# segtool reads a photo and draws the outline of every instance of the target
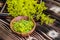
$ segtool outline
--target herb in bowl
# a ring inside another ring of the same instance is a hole
[[[24,19],[17,21],[13,23],[13,30],[17,32],[23,33],[27,33],[32,30],[33,26],[34,28],[34,23],[30,20],[22,20]]]

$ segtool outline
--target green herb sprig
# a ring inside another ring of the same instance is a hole
[[[8,8],[8,10],[9,14],[13,16],[13,17],[22,16],[27,16],[32,19],[33,19],[35,15],[36,17],[36,19],[39,20],[40,19],[41,20],[41,24],[46,23],[46,24],[50,24],[54,22],[56,20],[51,18],[50,19],[49,15],[45,15],[43,12],[43,10],[46,10],[48,8],[46,7],[44,2],[40,2],[38,5],[37,1],[38,3],[38,0],[7,0]]]

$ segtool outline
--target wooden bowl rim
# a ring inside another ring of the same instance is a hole
[[[12,23],[17,20],[16,19],[16,18],[21,17],[23,19],[25,18],[23,17],[28,18],[27,16],[17,16],[19,17],[15,17],[10,23],[10,27],[13,32],[23,36],[27,36],[31,34],[35,29],[36,28],[36,24],[34,20],[32,18],[33,23],[34,21],[34,26],[31,31],[30,31],[27,33],[22,33],[14,31],[12,27],[13,27]]]

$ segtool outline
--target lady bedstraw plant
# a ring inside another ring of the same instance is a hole
[[[22,16],[28,16],[30,18],[34,18],[35,15],[36,17],[36,19],[39,20],[40,19],[41,20],[41,24],[46,23],[47,24],[55,22],[53,21],[55,20],[48,17],[50,16],[45,15],[43,12],[43,10],[46,10],[48,8],[46,7],[44,2],[38,3],[40,4],[36,3],[39,1],[37,0],[7,0],[8,8],[8,10],[9,14],[13,16],[13,17]]]

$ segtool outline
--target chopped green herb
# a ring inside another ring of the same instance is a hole
[[[18,21],[13,23],[13,27],[14,31],[22,33],[27,33],[32,30],[33,26],[34,28],[34,23],[30,20],[20,20]]]

